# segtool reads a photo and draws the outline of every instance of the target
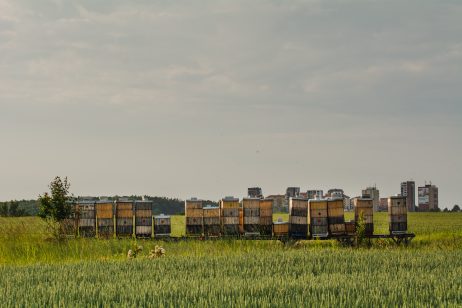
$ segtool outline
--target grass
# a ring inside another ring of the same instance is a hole
[[[462,306],[462,213],[409,213],[409,230],[417,235],[409,247],[398,247],[385,241],[376,241],[372,248],[343,248],[334,241],[304,241],[285,245],[277,241],[232,240],[163,242],[150,240],[136,240],[137,244],[144,247],[140,257],[134,260],[127,260],[126,254],[135,240],[129,239],[72,239],[60,244],[48,240],[44,224],[37,218],[0,218],[0,301],[3,306],[93,306],[112,305],[135,306],[298,306]],[[178,237],[184,233],[184,217],[175,215],[172,219],[172,233]],[[378,213],[374,218],[376,232],[387,232],[387,213]],[[167,252],[165,257],[151,260],[146,257],[155,244],[163,246]],[[275,214],[274,218],[281,216],[286,220],[288,214]],[[346,219],[350,219],[352,213],[346,213]]]

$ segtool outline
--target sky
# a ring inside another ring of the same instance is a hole
[[[205,1],[0,0],[0,200],[35,198],[48,189],[48,183],[56,176],[68,176],[74,195],[122,195],[141,194],[185,198],[193,196],[214,200],[230,195],[244,197],[247,187],[261,186],[265,195],[284,193],[287,186],[299,186],[303,190],[341,188],[350,196],[358,196],[366,186],[377,185],[382,197],[398,194],[401,181],[414,179],[417,187],[430,181],[439,187],[440,208],[462,204],[460,189],[462,175],[462,1],[313,1],[215,0]]]

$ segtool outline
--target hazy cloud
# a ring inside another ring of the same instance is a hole
[[[2,141],[0,199],[31,197],[46,189],[46,183],[56,174],[69,175],[77,194],[146,193],[185,197],[191,195],[216,198],[224,194],[243,194],[247,186],[260,184],[267,193],[281,192],[288,185],[316,188],[344,187],[349,194],[358,194],[362,186],[376,183],[386,195],[397,193],[400,181],[413,177],[418,184],[428,179],[440,186],[441,204],[446,207],[460,201],[457,184],[461,173],[462,69],[462,5],[457,1],[290,1],[205,1],[198,3],[187,1],[90,1],[0,0],[0,136]]]

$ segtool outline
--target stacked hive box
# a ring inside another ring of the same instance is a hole
[[[155,237],[163,237],[170,236],[171,232],[171,217],[163,214],[161,214],[157,216],[154,216],[154,231]]]
[[[239,209],[239,232],[240,234],[244,234],[244,216],[243,209],[241,206]]]
[[[283,237],[287,237],[289,234],[289,222],[283,222],[281,217],[280,219],[279,217],[278,221],[274,222],[273,225],[273,233],[276,238]]]
[[[260,229],[260,198],[243,198],[242,202],[244,230],[244,233],[255,233],[253,234],[259,233]]]
[[[76,212],[76,217],[78,220],[78,232],[80,236],[85,237],[94,237],[96,233],[95,204],[95,202],[91,201],[86,201],[88,202],[83,201],[78,203],[76,207],[77,211]]]
[[[350,220],[351,221],[345,222],[345,230],[346,234],[351,235],[355,235],[356,233],[356,227],[355,222]]]
[[[308,199],[302,198],[290,198],[289,203],[289,222],[290,224],[289,229],[289,233],[292,238],[306,238],[308,233]]]
[[[204,219],[203,217],[204,229],[204,234],[210,236],[219,236],[221,232],[220,213],[220,208],[217,206],[215,206],[208,205],[203,207],[203,211]]]
[[[327,205],[328,211],[328,215],[329,233],[332,235],[344,235],[346,231],[345,228],[344,211],[343,198],[333,198],[328,201]]]
[[[96,204],[96,209],[97,229],[97,233],[99,237],[111,237],[114,233],[114,203],[111,201],[98,201]]]
[[[203,204],[202,200],[198,200],[197,198],[191,198],[190,200],[186,200],[185,203],[186,228],[186,235],[203,235]]]
[[[116,201],[116,236],[133,236],[133,202],[129,201]]]
[[[369,198],[355,198],[354,200],[355,214],[355,221],[357,226],[359,222],[361,215],[362,214],[365,225],[365,234],[368,235],[372,235],[374,230],[373,219],[373,199]]]
[[[151,237],[153,234],[153,219],[152,215],[153,205],[152,201],[135,201],[135,235],[138,237]]]
[[[271,236],[272,232],[273,224],[273,199],[261,199],[260,202],[260,234],[263,235]]]
[[[388,206],[389,228],[390,234],[402,234],[407,232],[407,212],[406,197],[393,196],[388,198]]]
[[[222,223],[222,229],[223,235],[235,236],[239,234],[239,212],[240,204],[238,198],[230,197],[225,197],[220,202],[220,212]]]
[[[328,203],[326,199],[310,199],[309,202],[308,218],[311,237],[327,237],[329,232],[328,225]]]

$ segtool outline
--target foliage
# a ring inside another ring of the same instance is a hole
[[[4,202],[0,202],[0,216],[7,217],[15,217],[26,216],[28,213],[29,209],[25,205],[29,203],[28,201],[24,200],[19,201],[15,200],[11,200],[13,201]]]
[[[366,223],[364,218],[364,214],[361,210],[359,217],[357,222],[356,220],[356,230],[357,238],[356,236],[357,246],[361,246],[363,243],[365,238],[366,232]]]
[[[166,252],[164,248],[160,246],[156,245],[154,249],[150,250],[150,252],[148,258],[150,259],[159,258],[165,256],[165,252]]]
[[[135,242],[132,245],[131,249],[128,251],[127,256],[128,259],[132,259],[137,258],[138,255],[142,252],[143,248],[143,247],[139,245]]]
[[[460,205],[455,204],[457,205],[454,205],[453,210],[452,208],[451,212],[460,212],[461,210],[459,206]]]
[[[325,248],[313,250],[259,247],[258,243],[242,243],[243,249],[198,255],[193,251],[212,247],[207,244],[190,242],[187,256],[179,255],[160,258],[155,262],[149,262],[145,258],[119,262],[95,261],[61,265],[57,264],[44,265],[40,264],[22,267],[5,266],[0,268],[0,299],[3,306],[144,306],[167,307],[205,306],[298,307],[316,306],[329,307],[408,307],[459,306],[462,300],[462,261],[460,251],[378,250],[358,250]],[[226,245],[236,248],[232,242],[219,243],[221,249]],[[246,249],[248,245],[255,246],[252,250]]]
[[[72,218],[73,214],[72,197],[69,193],[70,184],[66,176],[63,181],[58,175],[50,184],[49,187],[51,194],[47,192],[39,196],[38,203],[39,201],[39,211],[38,216],[46,221],[48,226],[48,229],[53,238],[60,240],[65,238],[67,228],[68,224],[66,220]]]
[[[47,192],[39,196],[39,211],[38,216],[44,219],[51,219],[57,222],[59,222],[72,217],[73,211],[71,202],[71,197],[69,193],[70,184],[66,176],[63,181],[58,175],[54,180],[50,183],[49,188],[51,192],[51,195]]]

